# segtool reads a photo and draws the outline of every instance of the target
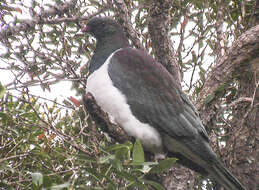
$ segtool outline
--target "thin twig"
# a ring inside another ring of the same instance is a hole
[[[17,158],[22,157],[28,156],[30,154],[28,153],[23,153],[25,154],[21,154],[8,157],[0,159],[0,163],[5,161]]]

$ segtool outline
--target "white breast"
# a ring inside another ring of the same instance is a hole
[[[112,82],[108,74],[108,66],[110,62],[111,57],[113,56],[115,52],[109,56],[109,57],[101,67],[89,76],[87,83],[87,92],[90,92],[95,98],[98,105],[106,112],[114,118],[115,122],[119,124],[129,135],[134,137],[140,139],[143,145],[146,149],[155,153],[159,153],[159,151],[162,151],[162,144],[160,136],[158,132],[154,128],[147,124],[141,122],[133,115],[129,105],[127,104],[125,96],[116,88],[114,87]]]

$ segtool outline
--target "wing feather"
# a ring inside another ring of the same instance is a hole
[[[125,48],[115,53],[111,60],[108,69],[109,75],[114,84],[123,94],[127,95],[127,101],[134,115],[141,121],[149,124],[159,130],[161,129],[172,136],[177,137],[189,137],[191,138],[201,132],[203,137],[208,141],[208,136],[205,129],[201,123],[194,106],[183,92],[179,88],[175,83],[173,78],[160,63],[155,62],[155,60],[144,51],[131,48]]]

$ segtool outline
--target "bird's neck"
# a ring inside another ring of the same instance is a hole
[[[94,54],[90,62],[89,72],[92,73],[96,70],[100,68],[111,54],[118,49],[128,47],[130,46],[127,38],[123,35],[114,35],[114,36],[98,39],[97,40],[96,48],[94,52]]]

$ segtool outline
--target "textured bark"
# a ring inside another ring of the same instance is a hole
[[[259,113],[258,109],[259,105],[259,91],[258,87],[259,83],[259,25],[256,25],[248,30],[239,37],[233,44],[208,75],[207,79],[199,95],[199,99],[197,104],[203,120],[209,128],[217,130],[217,120],[221,110],[220,106],[221,104],[222,90],[219,90],[223,85],[225,89],[231,84],[236,83],[238,91],[237,90],[236,100],[231,102],[228,107],[231,107],[233,119],[230,120],[229,126],[225,128],[228,138],[226,146],[222,149],[218,149],[218,153],[225,162],[227,166],[244,184],[247,188],[253,190],[258,189],[259,185],[258,180],[259,175],[258,158],[259,153],[258,144],[258,123]],[[206,104],[203,101],[207,99],[205,98],[212,95],[213,100]],[[214,142],[214,149],[216,149],[216,142]]]
[[[224,56],[225,52],[224,37],[223,29],[224,17],[223,10],[224,12],[224,5],[222,1],[223,0],[221,0],[215,1],[218,7],[216,23],[215,25],[217,37],[217,46],[216,44],[217,50],[216,49],[217,55],[217,62],[219,62],[219,59]]]
[[[162,183],[167,189],[168,190],[189,190],[194,189],[194,173],[193,171],[182,166],[178,164],[177,164],[172,168],[170,169],[168,173],[164,176],[162,176]]]
[[[172,2],[167,0],[155,0],[150,2],[149,9],[149,17],[148,28],[151,40],[152,46],[153,51],[158,62],[159,62],[164,66],[166,67],[168,71],[172,74],[177,82],[178,85],[180,86],[181,79],[179,66],[176,57],[177,57],[173,49],[172,43],[170,39],[169,33],[170,29],[170,22],[171,18],[169,12],[172,5]]]
[[[114,2],[117,8],[116,9],[118,13],[117,16],[119,18],[118,20],[120,23],[124,28],[127,33],[127,34],[132,41],[134,46],[140,49],[144,49],[144,47],[139,39],[139,37],[138,33],[134,29],[131,22],[130,18],[131,18],[129,11],[126,4],[125,4],[124,0],[114,0]],[[109,1],[111,9],[113,7],[110,1]]]
[[[128,136],[126,132],[124,131],[122,127],[121,127],[117,124],[111,122],[107,113],[102,110],[97,104],[94,98],[91,93],[88,93],[83,96],[83,100],[85,108],[86,108],[93,120],[94,121],[98,124],[103,131],[108,133],[114,140],[120,143],[123,143],[127,141],[127,140],[131,140],[132,142],[132,138]]]
[[[259,165],[258,161],[259,157],[259,146],[258,148],[259,140],[259,133],[258,129],[259,125],[259,73],[258,71],[259,67],[259,63],[257,59],[257,72],[253,68],[253,64],[248,65],[239,71],[241,75],[239,81],[240,85],[239,90],[239,96],[251,97],[252,101],[248,104],[238,104],[235,109],[233,114],[234,118],[232,124],[235,128],[232,129],[233,134],[234,135],[230,136],[229,142],[226,148],[228,152],[232,152],[232,155],[224,155],[230,162],[233,169],[233,173],[240,178],[249,190],[257,190],[259,187]]]
[[[203,122],[207,124],[215,114],[213,103],[210,104],[211,106],[208,105],[204,106],[204,101],[208,95],[216,95],[217,89],[221,86],[233,79],[233,75],[236,70],[241,67],[241,65],[250,61],[255,60],[259,57],[259,24],[244,33],[236,40],[225,55],[220,61],[212,70],[208,75],[207,79],[204,84],[203,88],[199,94],[199,97],[197,103],[197,107],[201,114]],[[254,67],[258,67],[255,62]]]

